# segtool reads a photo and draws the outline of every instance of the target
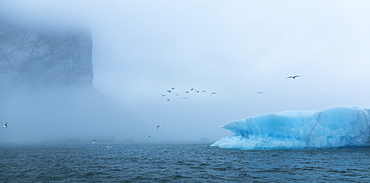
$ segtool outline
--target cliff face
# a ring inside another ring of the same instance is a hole
[[[92,65],[92,39],[89,32],[81,29],[74,29],[47,27],[40,26],[28,27],[5,23],[0,21],[0,123],[9,123],[9,130],[2,130],[0,134],[0,142],[20,142],[39,141],[51,139],[79,137],[90,138],[102,137],[122,133],[116,131],[127,117],[122,115],[122,110],[98,91],[92,87],[93,76]]]
[[[90,33],[82,30],[76,31],[42,31],[33,29],[29,29],[16,25],[11,25],[0,21],[0,90],[17,87],[36,88],[40,87],[42,88],[80,86],[92,86],[93,75],[92,64],[92,41]]]
[[[0,123],[10,125],[8,130],[1,129],[0,142],[37,142],[46,140],[72,138],[83,138],[90,139],[114,136],[118,139],[126,138],[136,133],[132,129],[135,118],[111,100],[92,87],[93,76],[92,63],[92,39],[89,31],[74,28],[68,29],[64,27],[59,29],[51,26],[23,26],[5,23],[0,20]]]

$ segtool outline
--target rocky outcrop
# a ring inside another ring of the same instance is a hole
[[[2,22],[0,22],[0,90],[17,87],[34,88],[42,88],[86,86],[92,86],[93,75],[92,64],[92,40],[89,31],[83,30],[65,30],[45,31],[23,27]]]
[[[118,140],[126,138],[136,133],[133,129],[135,118],[119,105],[101,93],[92,86],[93,77],[92,64],[92,39],[89,32],[78,28],[57,28],[49,25],[32,27],[1,23],[0,23],[0,123],[8,122],[10,130],[2,130],[0,134],[0,142],[37,142],[58,139],[89,139],[89,144],[92,138],[105,139],[114,135]]]

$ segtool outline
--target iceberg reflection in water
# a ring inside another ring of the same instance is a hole
[[[231,131],[234,135],[225,137],[211,145],[223,148],[229,148],[253,150],[254,149],[290,149],[313,148],[326,148],[346,146],[363,146],[369,144],[370,134],[370,109],[354,107],[336,107],[318,111],[286,111],[249,117],[245,119],[231,122],[221,127]]]

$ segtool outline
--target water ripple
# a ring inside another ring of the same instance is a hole
[[[106,149],[106,144],[86,144],[84,145],[39,145],[17,146],[0,146],[0,153],[1,158],[0,165],[0,172],[1,182],[312,182],[324,182],[328,181],[341,182],[345,181],[362,182],[370,182],[370,148],[344,149],[338,149],[284,150],[246,151],[241,150],[223,149],[213,147],[209,148],[203,144],[108,144],[112,147],[111,151]]]

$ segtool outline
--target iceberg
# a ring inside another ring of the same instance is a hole
[[[284,111],[276,113],[272,113],[249,117],[245,119],[231,122],[220,127],[230,130],[235,135],[224,137],[210,146],[217,146],[221,148],[227,148],[251,150],[262,149],[292,149],[315,148],[329,148],[347,146],[365,146],[369,145],[370,137],[370,109],[355,107],[334,107],[319,111]]]

